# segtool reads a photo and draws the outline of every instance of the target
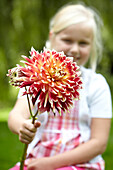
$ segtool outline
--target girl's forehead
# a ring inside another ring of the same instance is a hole
[[[83,22],[81,23],[73,24],[71,25],[59,32],[61,35],[71,35],[74,36],[72,35],[84,36],[82,35],[87,36],[92,36],[93,34],[93,28],[91,23],[87,22]]]

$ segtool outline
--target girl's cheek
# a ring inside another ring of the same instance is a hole
[[[61,44],[60,46],[59,44],[60,51],[64,51],[64,54],[66,50],[67,52],[67,46],[65,44]]]
[[[88,55],[89,56],[91,52],[91,48],[87,48],[83,50],[82,49],[82,53],[83,53],[87,56]]]
[[[66,51],[66,52],[70,50],[70,46],[66,44],[64,44],[63,47],[64,51]]]
[[[91,53],[92,49],[92,47],[90,46],[87,51],[89,52],[89,55]]]

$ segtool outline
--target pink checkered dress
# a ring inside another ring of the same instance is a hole
[[[81,136],[79,127],[78,122],[79,116],[78,118],[79,112],[79,108],[78,110],[79,105],[79,101],[74,101],[74,106],[73,108],[68,111],[70,112],[62,113],[61,117],[58,113],[57,113],[55,117],[54,117],[53,113],[50,112],[48,116],[48,121],[47,123],[41,139],[35,146],[32,150],[28,156],[28,159],[33,157],[37,158],[44,157],[49,157],[72,149],[78,146],[81,142]],[[98,162],[100,163],[90,164],[91,163],[77,165],[78,167],[82,167],[88,169],[92,168],[92,170],[94,169],[97,170],[102,170],[104,169],[104,165],[103,161]]]

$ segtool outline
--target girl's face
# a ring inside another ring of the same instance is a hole
[[[77,62],[78,65],[84,65],[88,60],[92,49],[93,37],[93,31],[90,23],[86,22],[82,23],[74,24],[68,27],[56,34],[51,34],[50,37],[51,44],[51,48],[54,49],[59,52],[63,51],[66,56],[69,57],[73,57],[73,61]]]

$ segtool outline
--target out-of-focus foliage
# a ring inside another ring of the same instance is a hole
[[[43,48],[48,37],[49,25],[49,20],[61,6],[71,2],[80,2],[75,0],[74,1],[66,0],[9,0],[0,0],[0,107],[9,104],[14,104],[17,94],[18,90],[17,90],[9,85],[6,75],[8,69],[14,67],[20,60],[22,54],[29,56],[28,50],[29,52],[31,47],[32,46],[39,51]],[[113,50],[112,46],[113,34],[113,18],[112,20],[113,12],[113,0],[83,0],[82,2],[87,3],[85,4],[95,8],[99,11],[104,21],[103,34],[104,52],[102,61],[99,66],[98,69],[107,79],[110,84],[110,87],[113,88],[113,84],[110,78],[113,73]]]

